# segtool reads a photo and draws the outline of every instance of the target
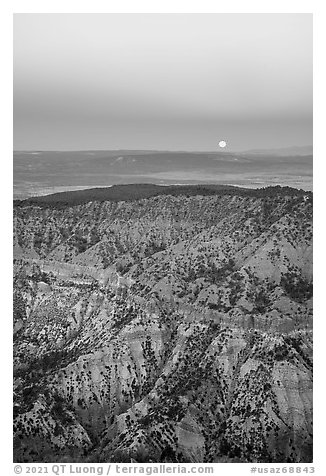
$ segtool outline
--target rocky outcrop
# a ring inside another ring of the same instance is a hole
[[[296,196],[270,197],[155,197],[135,202],[91,203],[70,208],[50,209],[33,206],[15,209],[14,345],[15,400],[14,413],[15,461],[60,461],[217,462],[221,461],[266,462],[309,462],[312,457],[312,324],[311,202]]]

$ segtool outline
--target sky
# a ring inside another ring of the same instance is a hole
[[[226,150],[234,151],[261,148],[277,148],[312,144],[312,14],[56,14],[14,14],[14,150],[90,150],[103,149],[217,150],[219,141],[226,140]]]

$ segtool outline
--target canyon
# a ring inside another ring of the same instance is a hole
[[[145,184],[129,190],[128,199],[121,200],[127,186],[108,189],[108,195],[87,191],[82,196],[46,197],[14,202],[14,461],[19,462],[298,462],[312,462],[312,282],[312,193],[285,187],[273,187],[250,191],[236,187],[210,188],[192,186],[156,189],[154,194]]]

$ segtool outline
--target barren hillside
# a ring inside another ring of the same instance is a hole
[[[57,200],[17,203],[14,212],[14,372],[15,379],[14,440],[15,461],[66,461],[211,462],[310,462],[312,458],[312,194],[278,187],[255,193],[223,189],[205,193],[199,190],[157,194],[144,198],[128,196],[128,201],[105,198],[74,202]]]

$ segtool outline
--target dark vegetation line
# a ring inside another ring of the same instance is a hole
[[[301,189],[297,189],[285,186],[285,187],[278,186],[255,189],[243,188],[233,186],[212,184],[202,185],[177,185],[165,186],[153,184],[126,184],[124,185],[113,185],[112,187],[100,188],[90,188],[90,189],[56,193],[44,196],[33,197],[23,200],[14,200],[14,206],[19,207],[25,207],[34,205],[46,208],[62,208],[84,204],[91,201],[96,201],[100,202],[109,201],[131,201],[163,195],[181,196],[179,195],[192,196],[199,195],[206,196],[219,195],[259,197],[272,197],[276,195],[299,196],[305,195],[312,199],[312,192],[308,192]]]

